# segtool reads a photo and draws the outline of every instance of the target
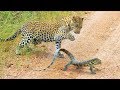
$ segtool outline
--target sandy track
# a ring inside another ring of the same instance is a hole
[[[57,60],[53,65],[52,67],[45,71],[34,71],[29,69],[23,68],[19,69],[13,68],[5,69],[5,77],[2,78],[16,78],[14,79],[21,78],[26,78],[51,79],[49,78],[59,79],[63,78],[64,79],[84,79],[88,78],[90,79],[95,78],[93,79],[106,78],[112,78],[110,79],[116,78],[120,78],[120,58],[119,60],[120,54],[120,31],[119,33],[120,27],[120,12],[109,12],[101,11],[97,11],[91,15],[89,17],[88,16],[84,22],[83,27],[80,34],[76,35],[75,34],[76,40],[71,42],[71,41],[66,40],[63,42],[62,43],[62,48],[66,48],[68,50],[79,60],[83,60],[92,58],[97,57],[101,59],[102,60],[102,64],[97,66],[100,70],[95,75],[91,75],[89,69],[87,68],[85,68],[81,70],[75,70],[75,68],[74,66],[70,66],[67,71],[63,71],[61,70],[67,62],[69,60],[66,54],[64,59],[57,59]],[[53,54],[54,46],[55,45],[51,44],[48,46],[49,52],[47,53],[43,53],[46,55],[35,56],[32,57],[34,58],[31,58],[31,62],[29,66],[32,67],[37,67],[44,68],[49,64]]]

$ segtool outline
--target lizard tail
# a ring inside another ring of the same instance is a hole
[[[67,54],[70,59],[71,60],[75,60],[74,55],[73,57],[72,53],[71,53],[67,50],[62,48],[58,51],[62,51]]]
[[[57,49],[54,54],[52,61],[50,64],[50,66],[49,64],[46,68],[38,70],[33,70],[36,71],[43,71],[47,69],[48,68],[50,68],[51,64],[52,66],[55,61],[57,57],[60,50],[61,49]]]

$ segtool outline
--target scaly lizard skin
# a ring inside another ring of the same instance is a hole
[[[84,66],[89,66],[90,68],[90,70],[92,74],[96,74],[95,71],[94,69],[93,71],[93,68],[98,69],[94,67],[94,65],[101,64],[101,60],[97,58],[95,58],[81,62],[76,59],[68,50],[64,49],[60,49],[60,51],[62,51],[67,54],[70,59],[70,63],[69,61],[68,64],[66,64],[63,70],[66,71],[69,65],[73,65],[78,67],[76,68],[78,69]]]
[[[94,69],[93,71],[93,68],[98,69],[94,67],[94,65],[101,64],[101,60],[97,58],[95,58],[81,62],[76,59],[68,50],[64,49],[59,49],[55,51],[54,56],[51,63],[47,68],[43,69],[44,70],[45,70],[51,66],[55,61],[58,56],[58,54],[61,50],[62,51],[67,54],[70,59],[71,60],[67,63],[69,64],[66,64],[63,70],[66,71],[68,67],[68,66],[72,65],[77,66],[77,70],[78,69],[84,66],[89,66],[90,68],[90,70],[92,74],[96,74],[95,71]],[[41,71],[43,70],[38,70]]]

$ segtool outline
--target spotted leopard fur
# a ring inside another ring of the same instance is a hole
[[[63,20],[62,21],[54,22],[53,23],[36,21],[29,22],[25,24],[16,32],[15,33],[15,34],[10,37],[6,39],[1,39],[1,41],[8,41],[12,40],[20,34],[22,34],[22,39],[18,46],[17,45],[16,54],[20,55],[21,54],[20,50],[26,45],[27,47],[29,43],[31,43],[35,45],[40,44],[42,42],[51,42],[55,41],[56,45],[56,50],[61,48],[61,43],[63,39],[68,39],[72,41],[76,40],[75,39],[75,37],[69,32],[72,31],[77,34],[79,34],[82,27],[83,20],[84,19],[78,16],[73,16],[71,19],[63,24],[62,22]],[[63,56],[60,52],[59,55],[60,57],[64,57]]]

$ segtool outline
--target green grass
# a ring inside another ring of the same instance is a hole
[[[84,12],[80,11],[0,11],[0,38],[6,38],[12,35],[25,23],[29,21],[35,20],[44,21],[54,21],[59,20],[63,17],[65,17],[70,16],[75,14],[80,15],[84,15]],[[10,48],[14,46],[15,47],[14,45],[18,44],[19,40],[19,39],[16,41],[10,41],[10,43],[8,42],[5,43],[0,43],[0,51],[1,51],[1,47],[3,51],[2,52],[4,51],[8,51]],[[3,46],[2,48],[3,45],[1,44],[4,44],[4,48]]]
[[[0,37],[5,38],[6,38],[11,35],[17,30],[26,22],[34,20],[45,21],[49,21],[47,20],[52,21],[54,21],[62,18],[63,17],[69,16],[75,14],[73,13],[78,13],[76,14],[80,15],[84,14],[84,12],[76,11],[78,12],[63,11],[0,11]]]
[[[79,15],[84,15],[84,12],[82,11],[75,11],[77,12],[71,11],[0,11],[0,38],[6,38],[10,36],[16,32],[23,24],[29,21],[35,20],[44,21],[55,21],[61,19],[63,17],[65,17],[76,14]],[[31,53],[26,53],[26,58],[23,56],[18,56],[15,54],[15,50],[17,45],[19,42],[21,37],[20,36],[15,39],[16,40],[5,42],[0,42],[0,75],[2,75],[1,73],[3,69],[5,66],[5,64],[11,62],[16,64],[16,67],[18,67],[20,63],[20,60],[19,62],[15,60],[21,59],[21,57],[22,57],[27,60],[28,60],[29,56],[30,58]],[[39,49],[39,50],[43,51],[44,54],[44,50],[48,50],[46,49]]]

